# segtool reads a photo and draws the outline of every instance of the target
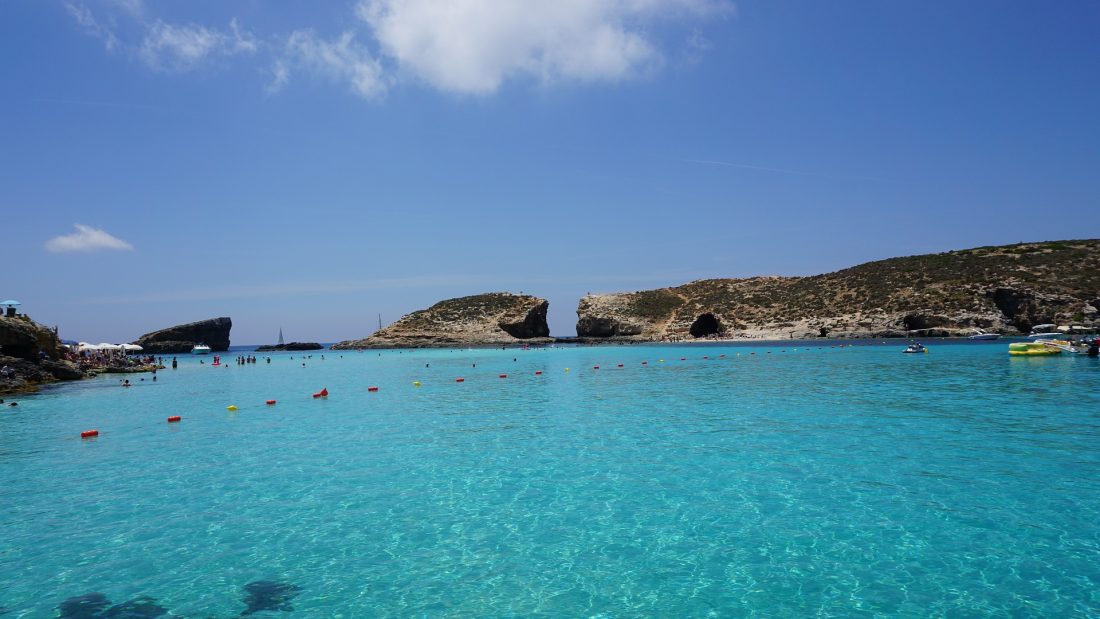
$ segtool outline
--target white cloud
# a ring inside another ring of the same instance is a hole
[[[158,70],[185,71],[193,69],[209,57],[215,55],[230,55],[255,52],[258,47],[255,37],[249,32],[241,32],[235,19],[230,21],[230,32],[225,32],[195,24],[175,25],[159,20],[152,23],[146,31],[144,39],[138,53],[141,59],[150,67]]]
[[[357,94],[368,99],[379,99],[386,93],[387,82],[382,65],[366,48],[356,42],[354,33],[346,32],[331,41],[320,37],[310,30],[300,30],[292,33],[288,39],[284,55],[273,67],[273,81],[269,84],[268,91],[276,91],[287,85],[293,67],[339,82],[345,83]]]
[[[76,232],[71,234],[58,236],[48,240],[45,244],[45,248],[49,251],[57,253],[66,252],[86,252],[102,250],[117,250],[130,251],[134,249],[131,244],[116,237],[103,230],[80,224],[75,224]]]
[[[371,29],[383,53],[405,71],[442,90],[464,93],[492,93],[508,78],[530,77],[546,83],[564,80],[593,81],[615,81],[635,76],[660,66],[664,57],[647,32],[649,23],[660,18],[690,17],[695,18],[724,14],[732,10],[732,5],[722,0],[556,0],[552,2],[531,2],[524,0],[359,0],[356,13]]]

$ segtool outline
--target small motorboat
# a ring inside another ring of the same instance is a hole
[[[200,355],[209,354],[213,351],[209,346],[203,343],[198,343],[191,349],[191,354]]]
[[[983,341],[988,340],[995,340],[1000,339],[1001,335],[997,333],[988,333],[981,329],[977,329],[977,333],[968,336],[968,339],[973,340],[979,340]]]
[[[927,353],[928,349],[920,343],[909,344],[902,352],[911,354],[914,353]]]
[[[1052,324],[1042,324],[1040,325],[1035,325],[1026,337],[1029,339],[1036,340],[1060,338],[1064,337],[1064,334],[1056,330],[1056,325]]]

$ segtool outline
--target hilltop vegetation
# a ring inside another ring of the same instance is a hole
[[[1025,332],[1035,324],[1049,322],[1094,325],[1100,305],[1100,240],[1090,239],[995,246],[874,261],[831,273],[805,277],[764,277],[700,280],[677,287],[627,293],[585,296],[578,309],[578,335],[585,337],[625,336],[640,339],[688,339],[699,336],[783,337],[856,336],[890,337],[909,334],[958,335],[980,328],[1006,333]]]
[[[549,331],[546,319],[548,301],[536,297],[506,293],[486,293],[441,301],[429,308],[412,312],[391,325],[363,339],[347,341],[334,345],[332,349],[428,347],[470,345],[508,344],[549,338]]]

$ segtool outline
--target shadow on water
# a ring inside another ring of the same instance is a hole
[[[167,609],[158,605],[153,597],[142,596],[114,606],[102,593],[93,592],[88,594],[67,599],[57,607],[60,619],[154,619],[167,614]]]
[[[168,610],[157,603],[156,599],[146,596],[142,596],[117,605],[112,605],[110,600],[102,593],[94,592],[67,599],[60,603],[57,608],[59,619],[154,619],[166,615]],[[291,601],[299,595],[301,588],[291,583],[264,580],[250,583],[244,586],[245,596],[241,599],[247,608],[237,616],[242,617],[265,611],[281,611],[290,612],[294,610]],[[0,615],[7,613],[9,609],[0,607]]]
[[[264,611],[285,611],[289,612],[294,610],[290,602],[299,594],[301,588],[293,584],[266,580],[249,583],[244,588],[247,594],[243,599],[247,609],[240,614],[241,617]]]

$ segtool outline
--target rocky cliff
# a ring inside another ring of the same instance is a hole
[[[38,385],[57,381],[83,378],[84,374],[76,365],[62,359],[63,350],[57,335],[52,329],[36,323],[25,317],[0,317],[0,369],[8,367],[7,375],[0,375],[0,393],[7,393],[32,390]]]
[[[548,301],[533,296],[504,293],[488,293],[442,301],[429,308],[408,314],[393,324],[364,339],[346,341],[333,345],[333,349],[441,347],[456,346],[501,345],[550,341],[546,317]]]
[[[1100,239],[995,246],[877,261],[826,274],[804,277],[763,277],[702,280],[676,287],[627,293],[588,295],[579,301],[577,331],[579,337],[647,341],[688,340],[707,337],[765,338],[950,336],[971,334],[978,328],[1007,334],[1026,333],[1034,324],[1053,323],[1100,327]]]
[[[204,343],[216,352],[226,351],[230,344],[231,318],[221,317],[176,326],[145,334],[134,342],[143,347],[144,352],[152,354],[166,354],[189,353],[195,344]]]

